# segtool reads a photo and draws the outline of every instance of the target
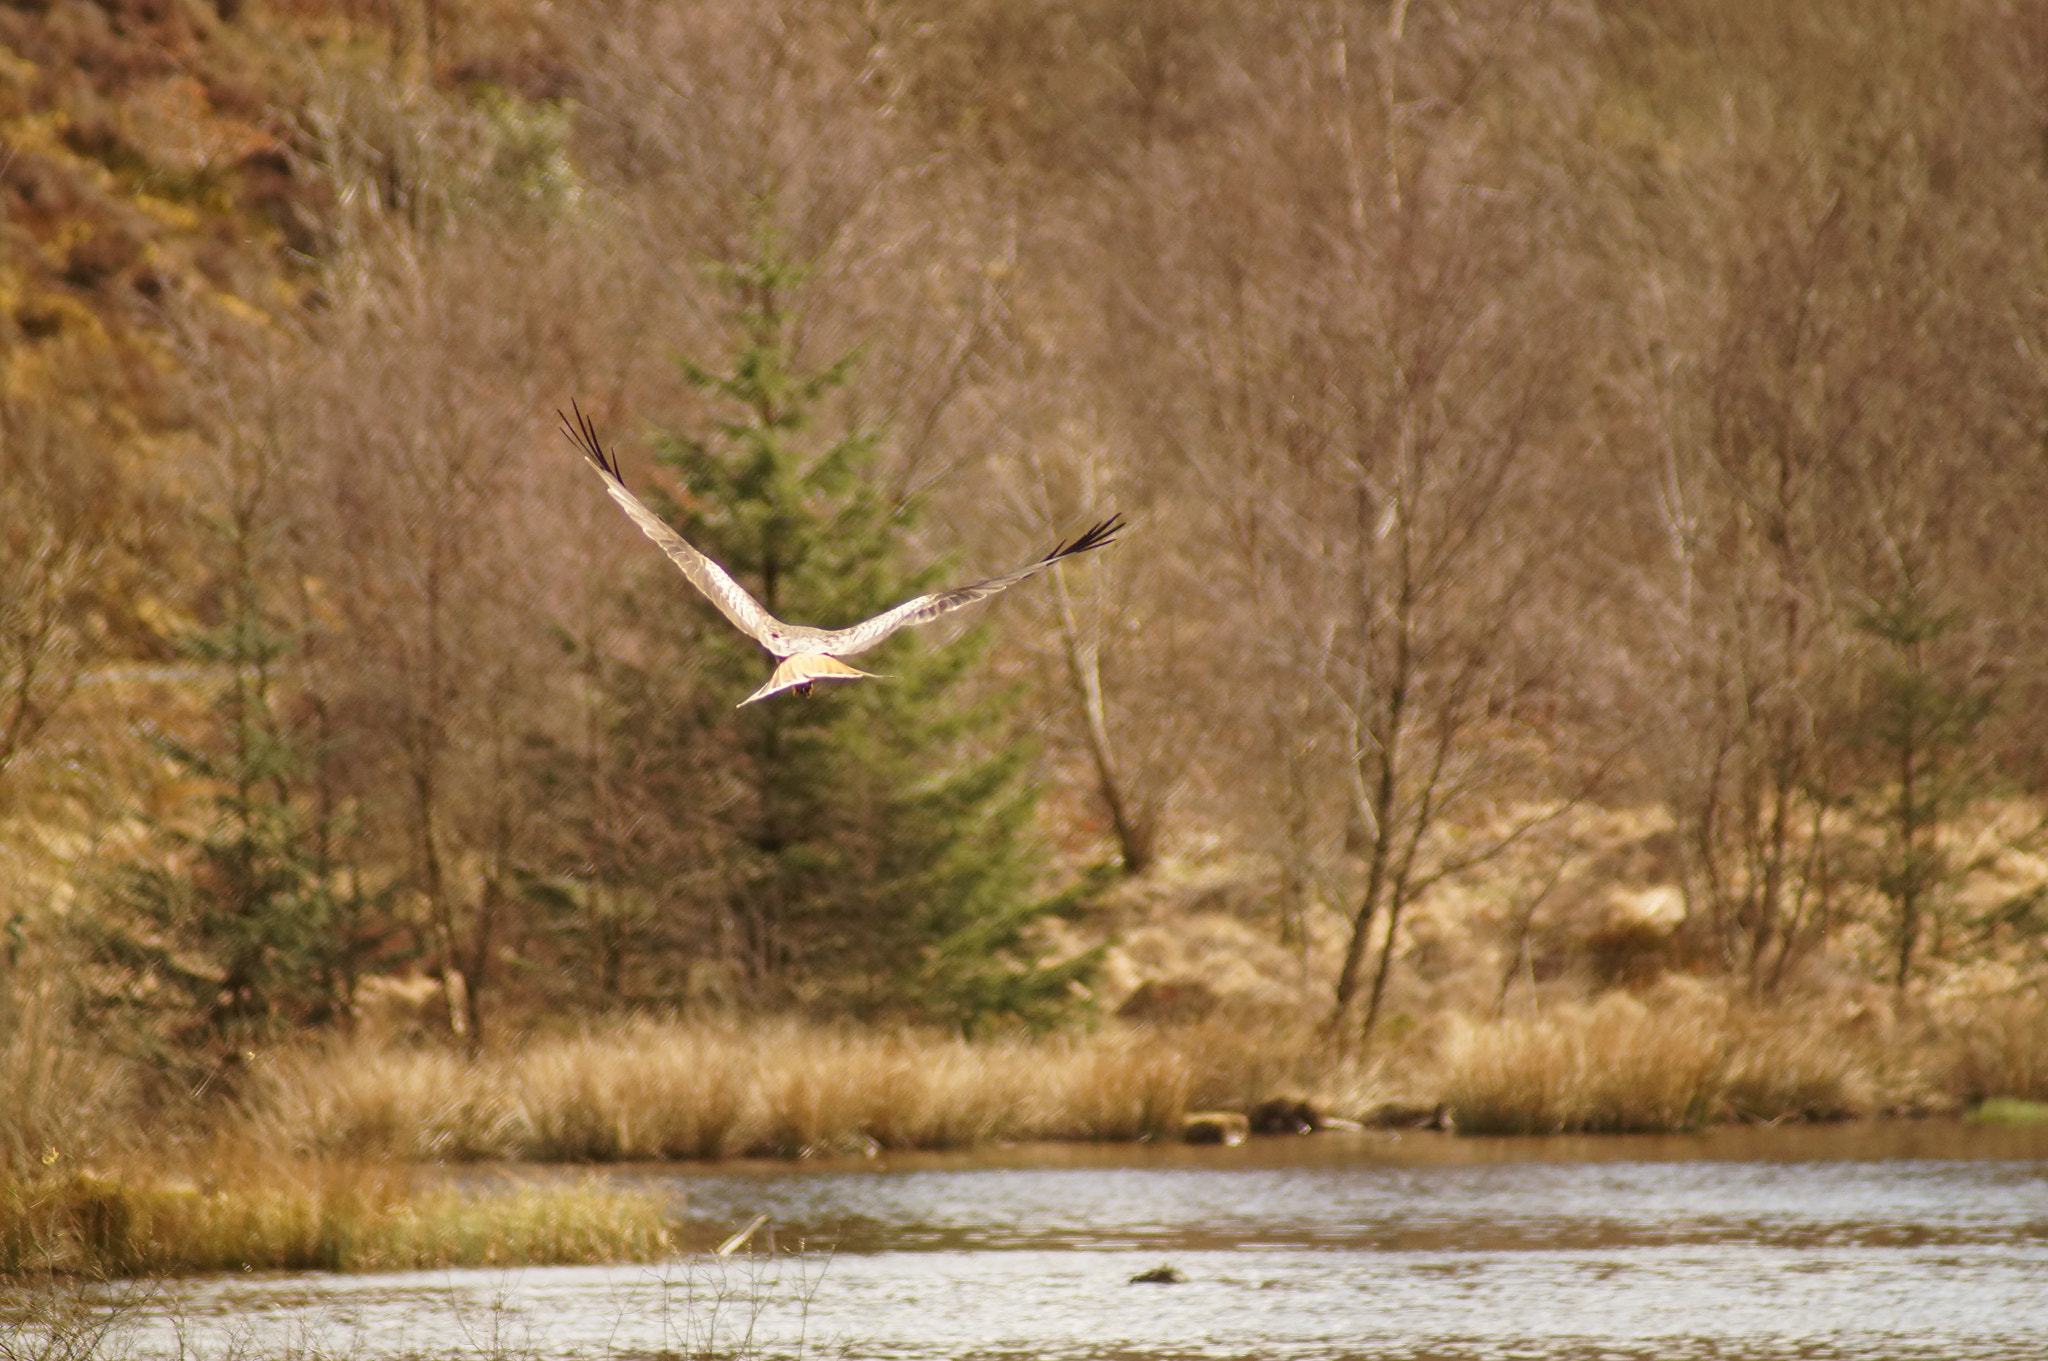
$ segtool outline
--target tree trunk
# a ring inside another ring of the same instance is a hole
[[[1061,567],[1053,572],[1063,647],[1070,680],[1083,711],[1087,740],[1100,794],[1112,825],[1125,875],[1134,877],[1143,873],[1153,862],[1156,850],[1156,813],[1133,810],[1127,789],[1113,758],[1100,677],[1099,648],[1091,641],[1082,640]]]

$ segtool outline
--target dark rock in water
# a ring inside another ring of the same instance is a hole
[[[1243,1142],[1249,1132],[1249,1125],[1244,1115],[1228,1111],[1189,1112],[1183,1119],[1181,1133],[1183,1141],[1190,1144],[1208,1144],[1235,1145]]]
[[[1132,1284],[1160,1284],[1183,1283],[1188,1279],[1171,1265],[1162,1265],[1133,1276],[1128,1281]]]
[[[1315,1131],[1321,1123],[1317,1114],[1306,1101],[1283,1098],[1277,1098],[1260,1103],[1247,1114],[1251,1133],[1263,1135],[1304,1134]]]
[[[1121,1019],[1157,1025],[1183,1025],[1205,1020],[1216,1008],[1220,999],[1212,989],[1199,980],[1151,980],[1142,984],[1117,1008],[1116,1015]]]

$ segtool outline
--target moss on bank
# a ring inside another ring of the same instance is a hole
[[[1968,1116],[1973,1123],[2015,1126],[2048,1126],[2048,1102],[2018,1100],[2010,1098],[1996,1098],[1985,1101]]]

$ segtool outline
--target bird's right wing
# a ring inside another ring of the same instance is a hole
[[[1044,557],[1007,574],[965,586],[916,597],[862,623],[812,638],[806,644],[807,649],[847,657],[871,648],[904,627],[924,624],[998,593],[1065,560],[1115,542],[1125,523],[1119,514],[1092,527],[1073,542],[1058,545]]]
[[[686,577],[740,630],[766,645],[782,625],[720,566],[689,544],[625,486],[615,459],[604,451],[591,420],[572,402],[573,418],[558,411],[566,435],[604,480],[608,493],[653,542],[679,567]]]

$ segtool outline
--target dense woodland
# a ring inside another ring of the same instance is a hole
[[[742,5],[612,0],[15,0],[0,9],[0,985],[12,1016],[56,1000],[155,1053],[201,1055],[347,1019],[378,979],[434,979],[438,1024],[478,1045],[542,1019],[637,1009],[917,1017],[969,1031],[1056,1024],[1117,1001],[1102,950],[1191,881],[1299,963],[1299,1001],[1348,1043],[1454,974],[1591,988],[1668,968],[1765,996],[1824,986],[2033,988],[2048,924],[2048,7],[2025,1],[840,0]],[[872,657],[891,679],[734,710],[768,669],[615,509],[559,430],[573,399],[617,445],[632,485],[780,613],[835,625],[924,587],[1009,567],[1121,509],[1124,541]],[[1592,911],[1618,888],[1672,909],[1618,921]]]

